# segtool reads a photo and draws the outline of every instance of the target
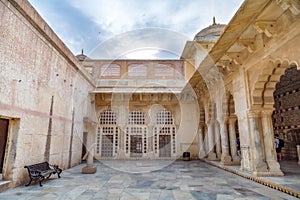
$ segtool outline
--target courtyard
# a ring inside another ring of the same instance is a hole
[[[107,160],[96,162],[97,170],[96,174],[82,174],[81,171],[85,164],[80,165],[63,171],[59,180],[54,174],[50,179],[43,182],[43,187],[39,187],[38,182],[27,187],[23,186],[12,188],[0,193],[0,199],[86,199],[84,200],[93,199],[120,199],[124,200],[143,199],[163,199],[161,200],[172,199],[184,200],[191,199],[291,199],[297,198],[242,177],[218,168],[198,160],[188,161],[155,160],[151,161],[147,160]],[[289,182],[286,178],[300,175],[295,173],[294,175],[289,175],[283,178],[277,178],[277,180],[269,178],[270,182],[279,180]],[[299,180],[299,177],[294,180]]]

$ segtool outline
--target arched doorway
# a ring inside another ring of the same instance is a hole
[[[297,149],[296,145],[300,145],[300,71],[294,66],[289,67],[291,68],[286,69],[284,75],[280,76],[280,81],[276,85],[275,90],[273,94],[274,98],[274,110],[272,116],[274,130],[274,134],[278,134],[280,138],[281,138],[285,141],[284,146],[282,149],[282,160],[297,160]]]

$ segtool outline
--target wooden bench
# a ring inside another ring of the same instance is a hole
[[[51,165],[47,162],[44,162],[35,164],[31,165],[28,165],[23,168],[27,168],[30,179],[30,182],[24,186],[28,186],[30,185],[32,181],[39,181],[40,186],[42,186],[41,182],[46,178],[48,179],[51,175],[56,173],[58,174],[58,178],[60,178],[60,173],[63,171],[56,165]]]

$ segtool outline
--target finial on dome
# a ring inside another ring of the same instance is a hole
[[[214,15],[213,17],[213,24],[211,25],[216,25],[216,20]]]

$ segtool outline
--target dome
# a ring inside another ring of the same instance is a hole
[[[83,61],[89,58],[85,55],[84,54],[83,48],[81,54],[76,55],[76,57],[79,61]]]
[[[213,24],[206,28],[205,28],[196,34],[194,38],[194,41],[214,41],[218,40],[218,39],[223,32],[226,26],[225,24],[216,24],[215,19],[214,17],[213,19]]]

